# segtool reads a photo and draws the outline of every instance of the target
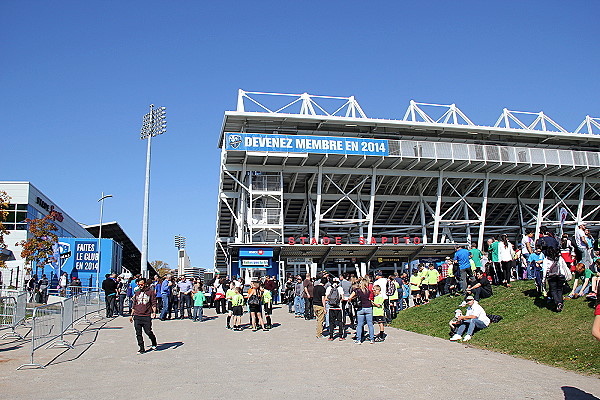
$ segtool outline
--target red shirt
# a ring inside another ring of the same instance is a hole
[[[596,315],[596,316],[600,315],[600,302],[596,307],[594,315]]]

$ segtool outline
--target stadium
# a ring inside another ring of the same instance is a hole
[[[312,273],[324,269],[337,273],[350,272],[362,275],[375,268],[401,272],[408,262],[416,260],[437,260],[453,253],[456,245],[474,243],[482,250],[486,238],[506,232],[514,242],[526,228],[534,229],[537,237],[542,226],[572,234],[576,224],[584,220],[595,235],[600,225],[600,119],[586,116],[578,128],[570,132],[542,112],[521,112],[504,109],[493,126],[476,125],[455,105],[428,104],[411,101],[402,119],[369,118],[354,97],[341,97],[240,91],[236,111],[225,111],[219,142],[221,151],[215,250],[215,266],[220,272],[250,278],[267,274],[283,277],[288,273]]]

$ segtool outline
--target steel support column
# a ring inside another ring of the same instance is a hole
[[[323,170],[322,165],[318,166],[317,189],[317,201],[315,215],[315,229],[314,236],[318,241],[320,234],[320,222],[322,217],[321,214],[322,192],[322,178]]]
[[[486,173],[483,190],[482,207],[480,215],[480,222],[478,240],[477,246],[481,251],[483,248],[484,234],[486,219],[488,198],[489,184],[489,174]]]
[[[442,190],[443,182],[443,173],[444,172],[440,171],[438,177],[437,196],[435,213],[434,220],[433,243],[439,243],[438,240],[439,229],[441,217]]]
[[[581,224],[583,222],[582,219],[584,203],[586,184],[586,178],[585,175],[582,179],[582,182],[580,187],[579,196],[579,200],[577,212],[576,221],[577,226]]]
[[[367,236],[369,241],[371,240],[373,232],[374,216],[375,199],[376,187],[376,169],[373,167],[371,180],[370,199],[368,215],[368,229]]]
[[[537,215],[536,219],[535,240],[539,238],[541,227],[543,216],[544,205],[545,195],[546,180],[547,176],[543,174],[543,178],[541,183]]]

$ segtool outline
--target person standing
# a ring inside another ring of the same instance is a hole
[[[181,319],[184,319],[185,310],[187,309],[189,319],[193,319],[192,316],[192,293],[193,285],[191,281],[182,275],[180,282],[179,281],[178,286],[180,293],[180,315]]]
[[[146,335],[147,335],[151,342],[150,350],[156,350],[157,344],[157,340],[152,330],[152,318],[156,318],[156,308],[157,304],[155,292],[146,283],[146,278],[140,278],[136,281],[139,289],[133,296],[133,305],[130,320],[134,325],[138,347],[139,347],[138,354],[144,354],[146,351],[142,334],[142,329]]]
[[[498,245],[498,250],[501,267],[500,274],[499,283],[507,287],[510,287],[511,273],[513,264],[514,256],[514,249],[512,243],[508,239],[507,234],[502,234],[501,239]]]
[[[121,276],[119,276],[117,280],[118,310],[118,314],[124,317],[126,316],[125,313],[124,308],[125,304],[125,300],[127,296],[128,284],[126,280]]]
[[[381,271],[376,271],[375,276],[376,279],[372,286],[377,285],[380,287],[380,294],[384,301],[383,308],[385,317],[387,321],[391,321],[391,315],[389,305],[388,295],[386,289],[387,289],[388,279],[386,279]]]
[[[467,277],[471,276],[470,253],[464,246],[458,246],[457,250],[454,256],[454,260],[458,262],[458,265],[460,273],[460,279],[461,291],[464,293],[467,287]]]
[[[48,295],[48,289],[49,283],[47,278],[45,274],[42,274],[42,276],[37,285],[38,290],[40,294],[40,301],[43,305],[47,303]]]
[[[200,286],[198,291],[196,291],[193,295],[194,306],[193,321],[196,322],[202,322],[203,320],[203,309],[204,303],[206,299],[205,295],[202,291],[202,287]]]
[[[116,282],[112,279],[110,274],[106,274],[105,279],[102,284],[102,288],[105,293],[106,315],[107,318],[113,318],[113,313],[116,297],[117,290],[117,286]]]
[[[340,284],[339,280],[335,278],[331,286],[327,287],[325,294],[329,311],[329,340],[333,342],[335,328],[337,325],[339,332],[339,341],[345,340],[345,329],[342,314],[342,300],[344,297],[344,291]]]
[[[501,267],[498,249],[499,243],[496,237],[492,237],[492,238],[488,240],[488,258],[491,262],[490,267],[487,272],[487,275],[492,277],[492,283],[496,285],[499,284],[499,278]]]
[[[373,313],[372,294],[369,288],[369,283],[367,278],[361,278],[356,289],[355,288],[350,296],[349,301],[351,301],[357,296],[361,308],[357,312],[356,344],[362,344],[364,325],[366,321],[368,327],[370,343],[373,344],[374,340]]]
[[[284,299],[288,306],[288,311],[289,313],[293,313],[294,299],[294,286],[293,277],[289,276],[285,285]]]
[[[577,261],[583,263],[586,269],[592,267],[592,258],[590,249],[588,243],[587,236],[585,232],[586,228],[585,224],[581,223],[577,228],[575,232],[575,244],[579,253]]]
[[[564,303],[563,300],[563,290],[565,282],[571,280],[572,276],[569,268],[568,268],[564,259],[557,254],[549,255],[543,262],[546,281],[547,281],[549,294],[554,303],[556,312],[562,312]]]
[[[317,281],[313,289],[312,298],[312,305],[317,320],[316,325],[316,337],[320,339],[323,335],[323,326],[325,318],[326,292],[325,286],[323,286],[327,283],[328,279],[324,277]]]
[[[305,305],[304,306],[304,316],[306,320],[313,319],[315,316],[313,308],[313,295],[314,285],[309,274],[307,272],[306,277],[303,283],[303,296]]]
[[[529,257],[534,251],[534,239],[533,241],[534,232],[532,229],[528,229],[524,235],[521,241],[521,265],[525,270],[521,276],[525,279],[533,279],[533,271],[530,270],[528,261]]]
[[[348,299],[351,293],[352,284],[349,280],[349,274],[344,272],[340,278],[340,286],[343,291],[343,296],[341,304],[342,306],[342,323],[345,328],[346,322],[346,317],[349,316],[351,326],[354,326],[355,323],[354,318],[352,306]]]
[[[162,296],[163,301],[163,305],[160,316],[160,320],[162,321],[166,320],[168,313],[170,316],[170,304],[171,288],[173,284],[171,280],[171,275],[167,274],[161,284],[160,288]]]
[[[374,297],[372,302],[373,306],[373,321],[379,325],[379,334],[375,337],[375,341],[380,342],[384,341],[386,336],[384,329],[385,318],[384,313],[384,300],[381,294],[382,291],[379,285],[373,285],[373,291]]]
[[[296,278],[296,282],[294,286],[294,309],[296,318],[300,318],[303,316],[305,309],[305,303],[303,297],[304,292],[304,288],[302,279],[299,274]]]

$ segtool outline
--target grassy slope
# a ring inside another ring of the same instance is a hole
[[[545,301],[534,296],[534,285],[532,281],[513,282],[513,288],[494,287],[494,296],[482,300],[481,304],[488,314],[502,315],[503,320],[475,334],[470,343],[475,346],[518,356],[554,366],[600,376],[600,344],[591,335],[593,312],[592,304],[583,299],[566,299],[563,312],[559,314],[547,309]],[[443,296],[433,300],[430,304],[402,311],[392,323],[393,327],[447,339],[449,331],[448,323],[462,299],[457,297]]]

